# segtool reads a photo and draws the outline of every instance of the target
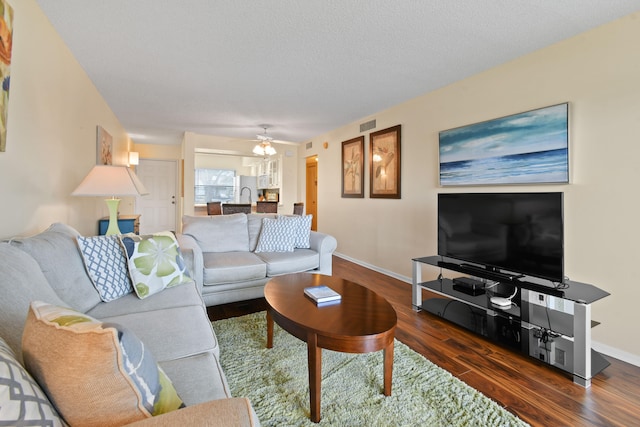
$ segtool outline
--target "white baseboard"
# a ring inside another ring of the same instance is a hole
[[[592,340],[592,348],[602,354],[636,366],[640,367],[640,356],[635,355],[607,345]],[[334,255],[351,262],[377,272],[410,284],[412,283],[412,278],[400,275],[391,271],[383,269],[371,264],[350,257],[340,253],[334,252]]]
[[[343,254],[334,251],[334,255],[358,265],[365,267],[369,269],[407,283],[412,284],[412,278],[400,275],[394,272],[388,270],[382,269],[374,265],[355,259]]]
[[[621,350],[607,345],[602,343],[598,342],[592,340],[592,348],[596,351],[605,355],[636,366],[640,367],[640,356],[635,355]]]

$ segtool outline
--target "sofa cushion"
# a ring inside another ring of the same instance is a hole
[[[159,362],[162,368],[172,380],[177,391],[187,406],[193,405],[215,399],[223,399],[232,397],[225,375],[216,356],[210,352],[205,352],[185,358],[177,359],[169,361]]]
[[[42,300],[54,304],[63,305],[65,304],[52,289],[35,259],[25,252],[7,243],[0,243],[0,293],[0,334],[15,353],[18,359],[22,361],[21,340],[24,326],[31,300]]]
[[[215,353],[219,351],[217,341],[209,320],[204,306],[186,306],[140,312],[133,312],[126,314],[101,318],[101,321],[120,324],[130,330],[141,339],[159,362],[187,357],[200,353],[211,351]],[[149,298],[155,298],[157,294]]]
[[[133,293],[108,303],[102,303],[85,313],[95,318],[122,324],[130,329],[147,344],[158,361],[171,360],[202,352],[210,351],[217,355],[219,351],[217,340],[209,324],[202,297],[195,282],[169,288],[148,298],[140,299]],[[166,336],[172,336],[173,345],[166,346]],[[172,377],[175,383],[176,378]]]
[[[64,425],[57,412],[42,389],[32,377],[16,359],[14,353],[0,336],[0,426],[48,426],[55,427]]]
[[[204,286],[228,283],[241,282],[258,279],[266,277],[266,267],[264,263],[256,254],[249,252],[230,252],[226,253],[203,253],[204,275]]]
[[[285,274],[308,271],[319,267],[319,254],[313,250],[307,249],[298,249],[290,253],[274,252],[258,253],[257,255],[266,263],[267,275],[270,277]]]
[[[218,252],[249,251],[249,238],[247,220],[247,215],[243,213],[208,216],[197,217],[193,216],[183,216],[183,234],[192,236],[199,244],[203,252]]]
[[[290,218],[282,217],[277,219],[271,219],[267,218],[263,219],[263,224],[255,251],[256,253],[263,252],[292,252],[294,248],[295,237],[293,224]]]
[[[159,292],[166,288],[189,282],[191,281],[187,273],[177,240],[172,232],[167,231],[144,236],[140,236],[130,233],[119,237],[126,252],[128,269],[137,295],[142,299]]]
[[[25,366],[41,385],[67,423],[72,425],[95,426],[117,426],[174,410],[184,406],[172,384],[143,343],[132,333],[120,325],[103,323],[79,312],[35,301],[31,305],[25,327],[23,342]]]
[[[133,292],[129,278],[125,253],[120,243],[119,237],[115,235],[108,235],[110,236],[77,237],[78,244],[88,272],[103,302],[109,302]]]
[[[190,282],[181,285],[168,288],[150,298],[141,299],[134,293],[129,294],[107,304],[103,302],[90,310],[86,314],[95,318],[100,319],[134,313],[141,313],[178,307],[193,306],[203,306],[203,301],[195,282]]]
[[[274,219],[278,216],[276,214],[260,213],[253,213],[247,215],[248,224],[249,242],[249,251],[253,252],[256,248],[262,227],[262,220],[265,218],[269,218]]]
[[[31,255],[37,262],[50,285],[62,300],[69,306],[80,311],[85,312],[100,302],[100,297],[86,270],[76,239],[80,234],[70,226],[60,223],[54,223],[45,231],[33,236],[25,238],[13,238],[10,243]],[[24,315],[26,319],[26,307],[25,307]]]

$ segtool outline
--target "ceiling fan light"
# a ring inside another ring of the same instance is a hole
[[[257,155],[264,155],[264,150],[261,145],[260,143],[253,148],[253,153]]]
[[[269,156],[276,154],[275,148],[271,146],[271,141],[274,139],[266,134],[267,128],[269,126],[263,125],[264,130],[265,128],[265,133],[263,134],[256,135],[258,141],[260,141],[252,150],[254,154],[259,155],[264,157]]]

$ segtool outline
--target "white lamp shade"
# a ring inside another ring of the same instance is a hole
[[[149,194],[142,183],[131,169],[125,166],[99,165],[95,165],[92,169],[72,194],[75,196],[105,196],[109,197],[120,196],[136,196]]]
[[[138,165],[139,163],[139,153],[137,152],[129,152],[129,164],[132,165]]]

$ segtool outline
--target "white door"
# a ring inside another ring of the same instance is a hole
[[[136,172],[149,194],[137,198],[137,211],[141,213],[140,224],[140,234],[146,234],[167,230],[177,231],[176,217],[177,201],[177,161],[165,160],[156,160],[140,159]]]

